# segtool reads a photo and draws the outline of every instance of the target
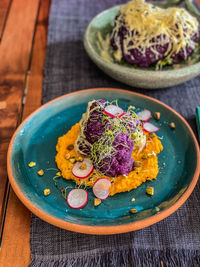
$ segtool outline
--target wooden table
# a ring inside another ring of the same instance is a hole
[[[10,139],[14,131],[19,123],[32,112],[41,105],[43,71],[45,58],[48,20],[50,0],[0,0],[0,160],[1,164],[0,171],[0,223],[2,224],[5,213],[5,219],[0,254],[0,266],[5,267],[20,267],[27,266],[30,262],[30,213],[19,200],[11,188],[7,180],[6,159],[7,150]]]

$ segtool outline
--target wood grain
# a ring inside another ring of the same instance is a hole
[[[44,64],[46,52],[47,30],[48,26],[48,19],[50,3],[50,0],[44,0],[46,1],[42,1],[42,2],[39,14],[36,32],[33,52],[30,72],[28,76],[27,85],[27,90],[28,88],[26,99],[26,103],[24,107],[23,114],[23,119],[25,118],[36,109],[41,105],[42,93],[42,88],[43,74]]]
[[[28,69],[30,53],[32,45],[33,34],[35,29],[35,25],[38,12],[39,4],[40,0],[13,0],[10,9],[5,28],[2,40],[0,46],[0,60],[1,58],[0,67],[0,82],[4,81],[8,79],[8,75],[12,75],[10,78],[17,74],[21,74],[24,75]]]
[[[1,164],[0,173],[0,225],[1,225],[4,207],[5,194],[7,187],[6,155],[9,142],[12,135],[17,125],[20,116],[22,99],[24,91],[24,82],[25,80],[31,52],[32,44],[39,5],[39,0],[31,0],[27,1],[23,0],[13,0],[9,12],[6,23],[2,40],[0,44],[0,100],[1,104],[0,113],[0,160]]]
[[[4,206],[5,194],[7,186],[7,182],[6,161],[6,157],[8,146],[10,139],[12,133],[17,123],[17,118],[20,111],[21,105],[22,92],[19,87],[11,86],[6,85],[8,86],[0,86],[0,101],[1,105],[0,112],[0,160],[1,164],[0,173],[0,213],[1,215],[3,214]],[[0,226],[2,222],[2,216],[0,216]]]
[[[0,3],[0,39],[2,39],[2,38],[4,27],[6,23],[7,17],[9,11],[10,3],[11,5],[11,0],[1,0]]]
[[[24,245],[29,241],[29,237],[27,238],[28,234],[30,230],[30,213],[24,206],[16,196],[12,189],[11,190],[9,196],[8,209],[8,213],[6,216],[5,227],[4,231],[2,247],[0,253],[0,266],[3,267],[14,267],[12,266],[19,267],[28,266],[30,259],[30,246]]]
[[[8,203],[2,246],[0,253],[0,266],[16,267],[20,267],[27,266],[30,262],[30,213],[17,198],[11,188],[11,190]],[[46,41],[48,21],[48,17],[50,4],[50,0],[43,0],[40,7],[38,21],[36,27],[35,39],[33,45],[33,49],[31,65],[27,81],[27,91],[26,102],[24,106],[23,113],[23,119],[25,118],[38,107],[41,105],[42,88],[42,84],[44,63],[46,51]],[[17,221],[15,218],[17,215]]]

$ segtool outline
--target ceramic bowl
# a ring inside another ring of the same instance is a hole
[[[63,96],[48,103],[37,110],[30,116],[19,126],[11,140],[8,153],[8,173],[10,182],[15,192],[24,205],[40,218],[54,225],[68,230],[91,234],[113,234],[126,232],[136,230],[153,224],[163,219],[171,214],[181,206],[189,196],[194,188],[198,178],[200,165],[199,158],[199,148],[195,137],[190,127],[182,117],[168,106],[152,98],[139,94],[124,90],[103,88],[80,91]],[[75,187],[75,182],[61,178],[57,180],[57,188],[55,185],[53,178],[58,171],[55,163],[56,145],[58,138],[66,133],[76,123],[80,120],[82,115],[86,109],[88,101],[103,98],[110,101],[118,98],[119,106],[125,109],[130,105],[134,105],[138,111],[145,108],[150,109],[152,113],[158,111],[162,114],[159,121],[151,120],[154,124],[160,128],[158,135],[161,138],[164,149],[158,156],[160,171],[155,181],[148,181],[136,189],[129,192],[122,193],[109,197],[98,206],[94,207],[94,196],[92,190],[88,188],[89,199],[87,205],[80,209],[73,209],[69,207],[66,201],[62,196],[59,189],[63,187],[67,188],[67,192]],[[154,186],[155,193],[153,197],[148,196],[145,192],[147,186]],[[51,194],[45,197],[43,193],[44,189],[50,189]],[[177,126],[173,131],[168,124],[173,121]],[[39,176],[36,172],[41,169],[44,170],[44,176]],[[139,212],[133,215],[129,211],[134,208]],[[35,161],[36,166],[30,168],[28,164]],[[134,196],[135,202],[130,201]]]
[[[184,82],[191,79],[196,76],[200,74],[200,60],[195,63],[191,65],[181,64],[179,69],[160,70],[156,70],[141,68],[136,68],[132,66],[127,64],[125,65],[114,62],[108,61],[101,56],[98,44],[99,41],[97,35],[99,31],[104,38],[107,33],[111,32],[114,22],[115,17],[119,10],[120,6],[116,6],[104,11],[96,16],[90,23],[87,28],[84,37],[84,46],[87,53],[91,59],[100,69],[113,78],[128,85],[135,87],[151,89],[157,89],[164,88],[176,85]]]

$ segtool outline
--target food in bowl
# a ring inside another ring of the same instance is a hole
[[[155,132],[159,130],[156,126],[147,121],[151,118],[151,112],[147,110],[142,111],[137,114],[134,111],[134,107],[131,106],[125,111],[118,106],[117,102],[110,102],[103,100],[94,100],[89,102],[86,112],[82,115],[82,119],[71,128],[66,134],[59,138],[56,148],[57,152],[55,159],[56,163],[62,174],[62,177],[68,180],[73,180],[78,186],[81,185],[85,187],[93,187],[94,195],[99,199],[104,199],[115,194],[132,190],[136,188],[146,181],[155,179],[159,172],[157,155],[163,150],[162,144]],[[84,192],[84,201],[87,195]]]
[[[172,7],[165,9],[155,6],[142,0],[134,0],[122,6],[115,18],[114,26],[110,38],[110,45],[112,48],[115,61],[120,62],[123,60],[131,64],[134,64],[140,67],[148,67],[154,64],[158,68],[168,64],[176,64],[186,59],[197,49],[199,36],[199,25],[198,20],[189,13],[186,9],[178,7]]]

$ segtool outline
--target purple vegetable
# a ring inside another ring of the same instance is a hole
[[[130,114],[126,112],[121,118],[113,118],[105,114],[104,109],[106,105],[111,105],[104,100],[97,100],[89,103],[87,111],[83,116],[81,122],[80,122],[82,134],[78,138],[76,145],[80,153],[90,156],[94,166],[97,170],[105,175],[112,177],[123,174],[127,175],[132,169],[134,161],[131,157],[134,145],[130,135],[135,131],[140,121]]]
[[[114,51],[116,51],[119,49],[117,45],[115,40],[118,39],[120,45],[120,49],[122,53],[122,58],[129,63],[138,65],[140,67],[148,67],[154,63],[158,62],[158,61],[163,59],[168,55],[164,55],[167,51],[169,45],[169,41],[167,41],[165,36],[156,36],[157,40],[163,39],[165,44],[161,45],[156,44],[151,47],[153,48],[148,48],[142,54],[140,50],[142,48],[141,47],[128,49],[128,52],[125,52],[124,45],[124,40],[127,38],[128,34],[134,35],[134,30],[130,33],[128,31],[123,20],[120,21],[120,22],[122,26],[117,30],[119,31],[114,30],[111,37],[110,43]],[[183,49],[180,50],[178,54],[176,54],[172,55],[173,63],[178,63],[183,60],[185,60],[191,55],[194,50],[194,47],[188,46],[186,47],[186,51],[185,55]],[[193,41],[197,41],[199,37],[199,33],[197,32],[194,36],[190,36]],[[133,45],[134,40],[133,40],[131,41],[130,41],[127,47]],[[155,38],[152,38],[151,43],[155,43]],[[115,21],[118,20],[119,16],[118,14],[115,19]],[[135,33],[137,35],[140,33]]]
[[[81,127],[83,127],[83,133],[85,137],[86,138],[80,138],[77,142],[78,149],[84,154],[89,155],[90,155],[91,149],[91,145],[99,139],[105,131],[106,121],[104,125],[103,121],[104,109],[106,101],[101,99],[102,100],[93,101],[92,105],[90,107],[90,115],[87,121],[83,120],[81,123]]]
[[[105,130],[105,126],[102,121],[103,120],[105,100],[100,100],[95,102],[91,105],[90,110],[91,111],[90,116],[87,122],[86,129],[85,127],[84,133],[88,142],[92,144],[95,142],[101,137]]]
[[[174,63],[176,64],[182,61],[182,60],[186,60],[193,52],[194,50],[195,49],[190,46],[187,46],[186,49],[186,55],[183,50],[182,48],[179,52],[179,53],[172,56],[173,62]],[[199,37],[199,33],[197,33],[191,38],[193,41],[197,41]]]
[[[128,175],[128,173],[132,170],[134,161],[131,156],[133,149],[133,143],[128,132],[126,133],[121,133],[117,135],[114,139],[114,141],[109,145],[114,149],[109,153],[111,154],[105,153],[105,157],[102,157],[103,154],[105,150],[104,147],[104,143],[102,143],[102,139],[100,139],[100,142],[96,142],[94,148],[94,150],[97,146],[99,149],[96,153],[96,158],[92,158],[95,168],[104,174],[111,177],[115,177],[122,174]],[[105,141],[109,139],[105,136]]]

